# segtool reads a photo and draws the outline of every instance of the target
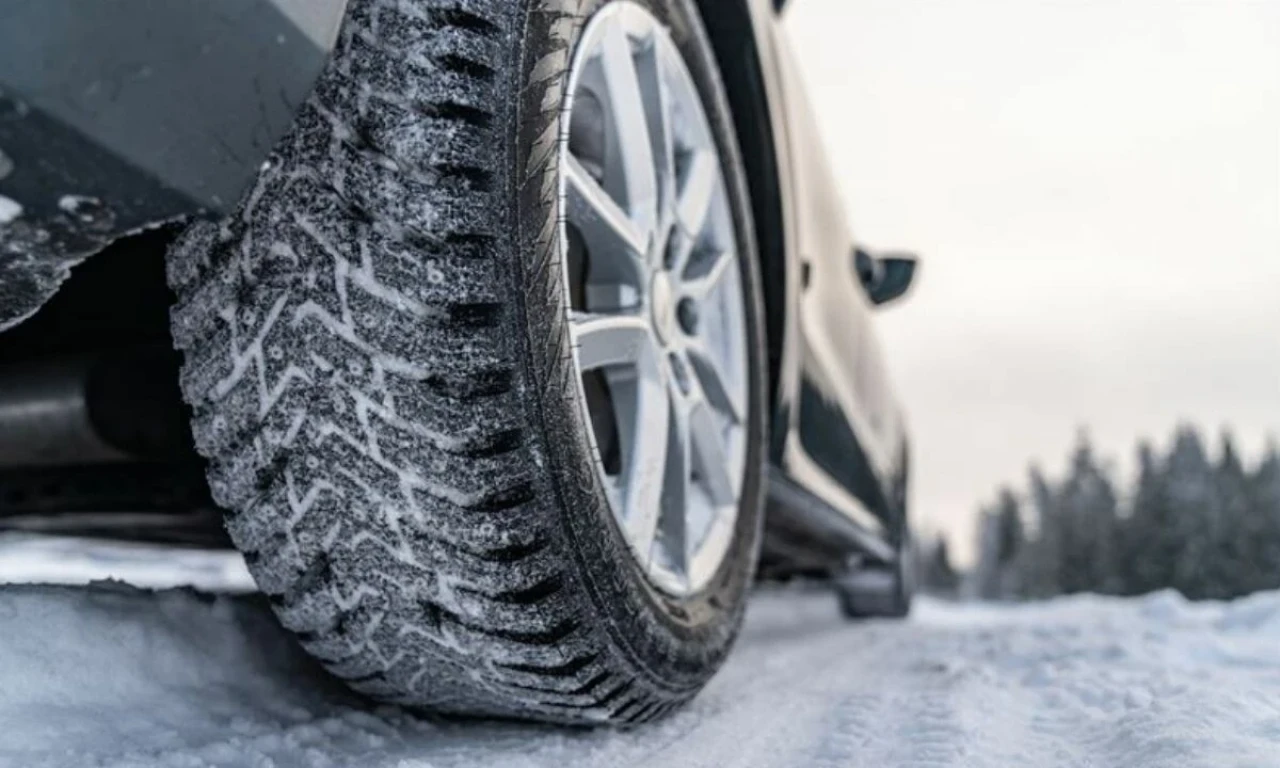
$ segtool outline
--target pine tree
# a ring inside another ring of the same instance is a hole
[[[1060,548],[1059,579],[1064,592],[1117,592],[1121,585],[1115,569],[1115,540],[1117,525],[1117,499],[1112,483],[1096,460],[1087,436],[1082,431],[1072,457],[1068,476],[1061,488],[1057,507],[1061,537]]]
[[[1249,585],[1252,590],[1280,588],[1280,455],[1274,442],[1269,442],[1263,458],[1254,472],[1248,477],[1249,511],[1251,525],[1258,533],[1251,550],[1251,556],[1254,560],[1256,581]]]
[[[971,576],[973,590],[979,598],[991,600],[1009,599],[1021,596],[1021,575],[1016,568],[1024,543],[1024,531],[1018,500],[1011,489],[1001,488],[994,506],[982,510],[979,516],[977,550],[978,558]]]
[[[1168,534],[1171,539],[1170,548],[1177,551],[1171,581],[1167,584],[1192,600],[1224,596],[1221,585],[1214,581],[1212,565],[1216,544],[1220,539],[1223,516],[1213,469],[1209,462],[1197,431],[1188,425],[1178,429],[1165,469],[1171,521],[1173,525]]]
[[[946,539],[939,535],[930,544],[926,545],[921,575],[921,582],[925,590],[934,594],[946,597],[956,597],[959,587],[960,577],[951,563]]]
[[[1039,468],[1033,465],[1029,470],[1028,479],[1030,488],[1028,521],[1036,532],[1023,547],[1023,556],[1019,560],[1019,571],[1020,591],[1023,597],[1040,598],[1061,594],[1062,586],[1060,581],[1061,545],[1061,523],[1057,510],[1058,502],[1056,490],[1049,483]]]
[[[1000,572],[999,555],[999,534],[997,517],[994,509],[985,507],[979,513],[975,546],[976,559],[968,577],[968,590],[975,597],[985,600],[995,600],[1000,598],[999,579]]]
[[[1220,515],[1204,576],[1204,593],[1209,596],[1225,598],[1246,594],[1259,588],[1262,579],[1259,571],[1265,567],[1262,562],[1262,545],[1267,534],[1263,516],[1255,513],[1252,504],[1248,478],[1242,465],[1230,434],[1224,430],[1220,456],[1214,470],[1218,508]]]
[[[1061,483],[1050,482],[1034,465],[1029,471],[1029,494],[1021,499],[1006,487],[980,515],[978,533],[978,561],[966,583],[968,589],[984,598],[1043,597],[1078,591],[1135,594],[1173,587],[1191,599],[1227,599],[1263,589],[1280,589],[1280,449],[1272,442],[1254,472],[1246,472],[1230,433],[1223,432],[1221,451],[1214,462],[1208,458],[1198,431],[1184,424],[1176,429],[1168,455],[1160,456],[1144,441],[1137,446],[1138,474],[1121,516],[1116,488],[1082,432],[1072,455],[1067,475]]]
[[[1169,586],[1172,582],[1180,547],[1172,514],[1163,463],[1156,456],[1150,444],[1144,441],[1139,445],[1138,454],[1139,473],[1130,513],[1123,526],[1124,557],[1122,566],[1123,592],[1127,594],[1141,594]]]
[[[994,511],[997,546],[996,559],[998,571],[998,593],[1004,600],[1021,596],[1023,592],[1021,574],[1018,567],[1022,558],[1025,542],[1025,532],[1018,500],[1011,489],[1002,487]]]
[[[1116,575],[1119,585],[1118,593],[1125,595],[1141,594],[1144,590],[1145,574],[1148,564],[1151,543],[1145,534],[1148,523],[1151,490],[1154,486],[1153,478],[1156,472],[1156,458],[1149,442],[1141,440],[1136,449],[1137,474],[1133,487],[1129,492],[1117,523],[1116,552]]]

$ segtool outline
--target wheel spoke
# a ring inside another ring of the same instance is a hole
[[[671,103],[659,48],[664,43],[656,33],[650,37],[635,59],[638,80],[642,93],[651,142],[651,149],[657,174],[658,200],[660,206],[665,206],[674,201],[676,183],[674,149],[671,120]]]
[[[709,406],[704,402],[694,404],[689,413],[689,438],[693,465],[714,503],[718,505],[733,503],[737,495],[722,436],[714,414]]]
[[[696,152],[689,162],[685,178],[680,190],[677,208],[680,225],[688,236],[695,238],[702,231],[718,181],[718,165],[714,152],[708,148]]]
[[[704,249],[688,258],[681,274],[685,293],[694,299],[700,301],[707,300],[737,261],[733,252],[711,249]]]
[[[647,322],[639,316],[623,314],[609,315],[579,312],[571,312],[572,336],[580,369],[584,372],[612,365],[639,365],[647,356],[652,357],[653,340]]]
[[[687,267],[692,256],[695,243],[693,239],[685,234],[679,227],[673,227],[670,232],[670,239],[667,247],[670,252],[668,268],[673,276],[681,276]]]
[[[626,525],[633,544],[642,558],[649,559],[664,506],[664,481],[666,476],[671,432],[671,403],[667,386],[656,377],[642,376],[640,380],[633,441],[629,458],[624,503]]]
[[[688,356],[693,370],[707,402],[736,424],[742,423],[745,412],[744,394],[736,382],[729,381],[723,363],[701,340],[688,345]]]
[[[635,258],[640,258],[647,246],[644,233],[572,154],[566,152],[565,160],[567,216],[569,220],[581,233],[588,249],[594,255],[613,254],[621,250]]]
[[[674,398],[672,403],[665,472],[662,487],[662,508],[658,534],[662,550],[667,559],[667,564],[676,575],[683,577],[687,569],[689,546],[687,526],[688,486],[691,474],[692,455],[690,442],[689,413],[686,404]]]
[[[642,95],[630,41],[622,25],[616,23],[608,29],[602,42],[602,62],[612,127],[616,137],[617,159],[620,163],[622,195],[631,218],[647,236],[655,229],[657,210],[657,186],[652,148]]]

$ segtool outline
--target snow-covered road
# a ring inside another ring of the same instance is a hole
[[[1084,597],[1025,607],[958,606],[925,600],[910,622],[851,625],[838,620],[831,597],[809,591],[769,591],[756,596],[741,643],[730,663],[691,707],[661,723],[627,732],[570,730],[490,722],[431,722],[389,709],[370,711],[327,682],[276,628],[268,610],[252,597],[205,597],[189,591],[144,592],[117,585],[85,587],[0,587],[0,766],[18,768],[106,766],[358,766],[362,768],[704,766],[1124,766],[1280,766],[1280,594],[1264,594],[1230,604],[1192,605],[1169,593],[1128,601]]]

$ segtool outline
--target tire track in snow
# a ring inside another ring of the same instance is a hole
[[[256,598],[209,597],[181,591],[154,593],[118,587],[0,587],[0,768],[67,768],[83,766],[219,766],[443,768],[483,765],[543,768],[751,766],[761,768],[874,766],[1006,768],[1013,765],[1274,768],[1280,749],[1280,592],[1226,604],[1189,604],[1170,594],[1124,601],[1085,596],[1022,607],[958,606],[924,601],[910,622],[843,623],[829,594],[800,590],[768,590],[755,597],[738,650],[704,693],[664,722],[624,731],[584,731],[479,721],[442,721],[387,708],[371,709],[334,688],[275,625],[267,608]]]

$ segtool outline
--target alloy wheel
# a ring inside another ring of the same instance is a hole
[[[597,467],[613,515],[633,555],[656,587],[675,596],[689,596],[704,587],[720,567],[733,537],[745,472],[748,399],[746,310],[734,226],[717,147],[699,93],[677,47],[662,24],[641,5],[625,0],[605,5],[586,25],[571,64],[560,146],[561,221],[570,334],[584,412],[589,420]]]

